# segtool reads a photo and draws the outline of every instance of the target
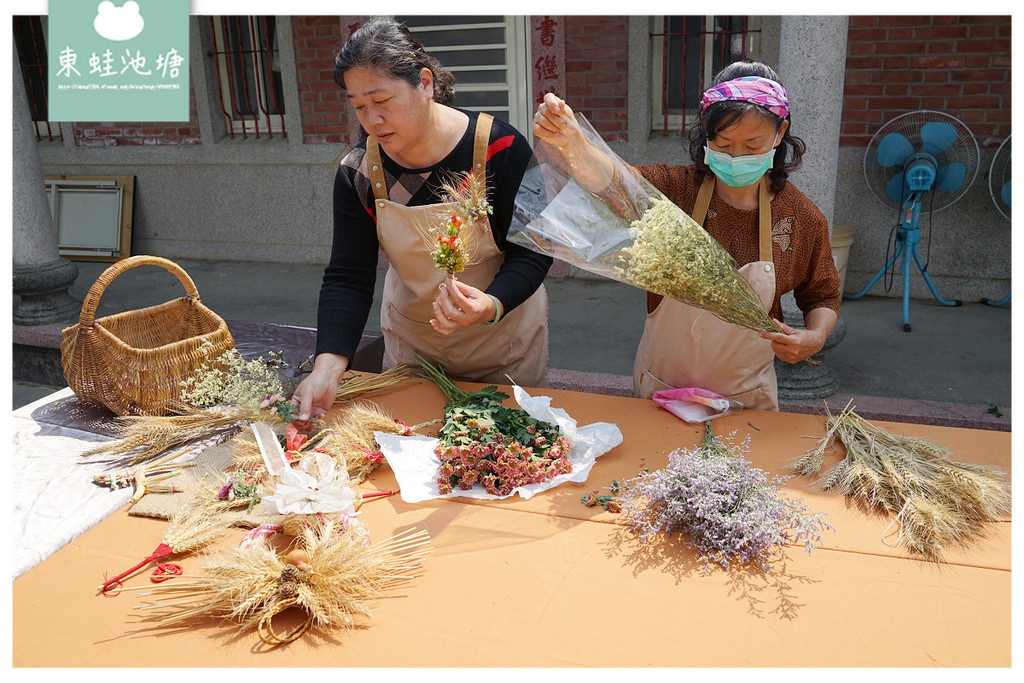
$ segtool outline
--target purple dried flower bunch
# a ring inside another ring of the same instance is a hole
[[[621,494],[623,511],[621,519],[644,542],[659,532],[689,536],[688,543],[698,550],[706,573],[715,562],[727,570],[735,564],[753,564],[766,572],[772,569],[772,560],[782,555],[784,545],[802,543],[808,553],[822,542],[821,532],[832,527],[823,520],[823,513],[814,513],[799,499],[790,499],[778,489],[789,477],[774,477],[752,466],[744,456],[749,453],[750,435],[738,446],[732,437],[715,437],[711,424],[707,421],[705,437],[700,445],[692,449],[678,449],[670,453],[667,468],[641,474],[626,483]]]

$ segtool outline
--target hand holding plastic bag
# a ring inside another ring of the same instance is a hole
[[[561,150],[539,139],[535,147],[535,165],[530,166],[521,184],[508,237],[511,242],[565,261],[579,268],[705,309],[722,319],[755,331],[781,331],[769,316],[748,282],[740,275],[734,259],[704,229],[607,147],[582,114],[576,114],[582,144],[591,146],[590,153],[603,154],[611,169],[611,181],[598,191],[587,191],[575,177],[587,174],[569,146]]]

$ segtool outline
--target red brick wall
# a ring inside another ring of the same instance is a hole
[[[1011,131],[1011,29],[1009,16],[851,16],[847,52],[845,92],[840,144],[846,146],[865,146],[882,123],[904,113],[921,109],[936,110],[959,118],[971,129],[981,146],[997,146]]]
[[[336,50],[340,47],[342,32],[349,33],[337,16],[295,16],[292,21],[302,125],[303,143],[327,143],[336,144],[344,142],[347,129],[346,119],[348,107],[343,90],[333,81],[333,66]]]
[[[606,141],[627,141],[628,51],[628,16],[564,16],[565,46],[566,100],[574,110],[583,114]]]
[[[134,122],[100,123],[77,123],[74,129],[75,145],[83,147],[144,146],[161,145],[165,146],[184,145],[198,145],[200,140],[199,130],[193,117],[192,121],[185,123],[156,123]]]

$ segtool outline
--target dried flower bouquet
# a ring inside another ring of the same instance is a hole
[[[429,248],[436,267],[452,277],[474,263],[475,247],[481,231],[487,229],[486,220],[493,210],[486,197],[486,179],[483,173],[469,172],[463,175],[453,175],[441,183],[441,202],[445,210],[437,220],[423,230],[425,240]]]
[[[439,442],[434,451],[441,461],[437,482],[439,494],[445,495],[457,489],[468,490],[479,484],[491,495],[506,496],[521,486],[543,482],[573,470],[568,457],[570,445],[557,426],[534,418],[520,408],[508,408],[501,403],[510,396],[497,390],[497,386],[489,386],[477,392],[465,392],[454,384],[442,369],[421,358],[416,358],[424,370],[424,374],[440,388],[448,400],[445,409],[444,424],[438,434]]]
[[[687,543],[697,549],[706,572],[714,562],[729,570],[733,565],[751,563],[768,573],[772,567],[772,560],[781,554],[785,545],[802,543],[808,552],[821,544],[821,532],[832,527],[824,521],[822,513],[813,513],[801,500],[789,498],[778,489],[787,478],[774,477],[754,467],[743,457],[749,450],[749,437],[739,446],[731,438],[715,437],[711,423],[707,421],[705,437],[700,445],[691,449],[679,449],[670,453],[668,467],[644,473],[620,486],[618,497],[622,510],[620,519],[644,542],[658,533],[689,535]]]

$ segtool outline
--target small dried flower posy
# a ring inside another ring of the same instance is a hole
[[[479,230],[486,229],[486,221],[493,210],[486,197],[486,181],[483,174],[470,172],[460,177],[453,177],[442,183],[442,203],[448,210],[438,222],[427,229],[425,235],[436,267],[451,276],[464,271],[467,266],[472,265],[474,246],[479,235]]]

